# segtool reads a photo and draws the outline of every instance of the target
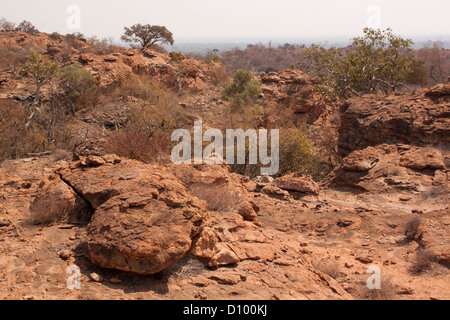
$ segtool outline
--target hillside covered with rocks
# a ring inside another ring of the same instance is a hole
[[[34,35],[16,31],[2,31],[0,35],[0,245],[0,298],[5,299],[260,299],[264,300],[319,299],[449,299],[450,257],[449,174],[450,158],[450,83],[390,95],[370,94],[341,101],[324,97],[314,89],[318,80],[302,71],[288,69],[253,76],[261,88],[253,108],[230,112],[231,103],[222,95],[222,86],[233,80],[219,62],[206,62],[158,49],[143,50],[112,46],[101,49],[86,43],[85,39],[42,33]],[[230,164],[175,164],[170,161],[170,133],[177,128],[192,129],[194,121],[203,121],[205,128],[281,128],[281,172],[274,176],[261,176],[252,168]],[[64,91],[66,78],[56,76],[36,90],[36,81],[21,68],[30,52],[38,53],[48,61],[55,61],[61,69],[75,65],[95,79],[95,91],[74,98]],[[370,265],[381,269],[382,290],[369,290],[366,284]],[[67,269],[74,266],[80,269],[81,290],[70,290]]]

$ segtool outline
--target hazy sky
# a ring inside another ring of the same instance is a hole
[[[381,28],[391,27],[395,33],[405,36],[430,35],[435,39],[450,34],[450,0],[444,0],[312,0],[135,0],[119,1],[115,0],[0,0],[0,16],[16,22],[28,20],[38,27],[41,31],[66,33],[79,31],[86,35],[96,35],[102,37],[112,36],[118,40],[123,31],[123,27],[139,22],[166,26],[175,35],[175,41],[188,38],[260,38],[326,36],[347,36],[351,37],[361,34],[362,29],[369,23],[378,23]],[[72,4],[80,8],[80,29],[69,29],[67,23],[71,21],[73,27],[73,10],[70,15],[67,10]]]

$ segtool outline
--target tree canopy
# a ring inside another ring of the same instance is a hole
[[[306,56],[312,61],[311,65],[314,71],[319,77],[322,89],[337,96],[344,97],[350,94],[359,95],[376,92],[388,93],[396,90],[406,82],[412,71],[415,61],[414,57],[410,53],[413,42],[409,39],[405,39],[393,34],[391,29],[384,30],[364,28],[364,36],[354,38],[348,53],[344,54],[343,49],[332,47],[328,49],[318,45],[313,45],[306,52]]]
[[[260,82],[253,80],[252,74],[248,71],[241,69],[233,73],[233,82],[225,83],[222,93],[222,98],[227,101],[231,102],[234,108],[238,109],[253,102],[257,102],[258,98],[262,91]]]
[[[144,25],[140,24],[136,24],[130,27],[124,27],[125,31],[121,38],[123,41],[134,44],[138,44],[141,48],[145,49],[150,47],[156,43],[168,44],[172,45],[174,44],[173,35],[167,28],[163,26],[151,25],[148,24]]]

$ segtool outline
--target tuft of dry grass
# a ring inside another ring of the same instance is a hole
[[[209,185],[197,184],[190,187],[189,188],[190,193],[198,198],[207,202],[208,210],[214,211],[227,212],[231,212],[237,210],[236,206],[239,202],[239,194],[235,191],[225,186],[221,185]]]
[[[329,260],[321,259],[323,260],[314,261],[312,264],[314,268],[329,276],[334,279],[338,278],[340,274],[340,270],[339,266],[337,262],[333,260]]]
[[[442,197],[447,195],[448,191],[444,186],[431,186],[427,191],[423,192],[421,196],[422,200],[434,199]]]
[[[361,288],[358,295],[360,299],[379,300],[391,300],[395,299],[396,293],[396,286],[393,282],[391,276],[384,276],[381,278],[380,289],[369,289],[367,286],[367,282],[361,282]]]
[[[27,220],[30,224],[35,225],[48,225],[57,222],[64,222],[68,220],[69,216],[67,210],[59,208],[59,203],[48,200],[50,201],[46,201],[34,202],[30,208],[30,213]]]

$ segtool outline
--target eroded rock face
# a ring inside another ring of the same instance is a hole
[[[273,260],[276,254],[276,248],[271,244],[271,240],[263,232],[261,228],[250,222],[244,220],[240,215],[230,212],[211,212],[208,221],[210,226],[203,229],[198,238],[194,242],[190,252],[195,256],[205,261],[209,267],[233,264],[245,260]]]
[[[342,156],[346,156],[353,151],[384,143],[394,144],[399,143],[422,146],[433,146],[447,148],[450,143],[450,97],[447,93],[449,84],[445,84],[411,93],[391,95],[386,97],[377,95],[368,95],[350,99],[345,107],[345,111],[342,115],[339,140],[339,151]]]
[[[319,100],[319,94],[314,91],[314,86],[315,80],[311,77],[300,70],[289,70],[291,69],[278,72],[271,72],[260,76],[261,86],[266,103],[275,103],[278,108],[286,108],[291,109],[294,117],[305,120],[309,123],[312,123],[319,118],[326,108],[325,102],[314,103]]]
[[[443,155],[439,150],[431,148],[419,147],[407,145],[393,145],[383,144],[376,147],[370,147],[350,153],[326,180],[329,183],[333,185],[342,185],[354,187],[364,191],[383,192],[389,190],[408,190],[416,192],[423,192],[435,186],[441,186],[446,189],[448,183],[447,168],[445,167]]]

